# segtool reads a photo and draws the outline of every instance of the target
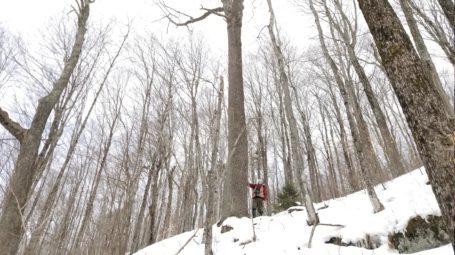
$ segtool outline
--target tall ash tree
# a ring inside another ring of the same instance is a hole
[[[223,7],[214,8],[210,9],[202,8],[206,12],[197,18],[193,18],[185,22],[176,22],[168,15],[169,20],[177,26],[185,26],[202,20],[211,15],[222,16],[225,20],[227,25],[228,45],[228,150],[227,169],[225,177],[221,211],[222,218],[233,216],[248,216],[247,184],[248,182],[248,146],[246,122],[245,114],[243,76],[242,57],[242,45],[241,40],[243,9],[243,0],[221,0]]]

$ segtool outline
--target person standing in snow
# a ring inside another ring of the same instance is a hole
[[[253,184],[254,183],[249,183],[248,187],[249,186],[252,190],[253,188],[253,193],[252,198],[253,196],[252,210],[253,218],[257,217],[259,212],[259,216],[262,216],[264,212],[264,201],[267,201],[268,197],[267,190],[266,186],[263,184],[262,179],[258,179],[258,182]]]

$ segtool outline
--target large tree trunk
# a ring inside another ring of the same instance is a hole
[[[286,116],[289,122],[290,127],[291,145],[292,149],[293,165],[299,171],[297,171],[301,176],[298,177],[299,182],[302,189],[305,207],[308,215],[308,223],[311,225],[319,223],[319,219],[314,208],[313,201],[310,195],[303,167],[303,159],[299,147],[301,143],[296,119],[295,119],[292,107],[292,100],[290,92],[290,84],[288,76],[286,72],[284,57],[274,31],[275,27],[275,18],[272,7],[271,0],[267,0],[267,2],[269,7],[270,17],[268,28],[275,56],[278,64],[280,80],[284,94],[284,105]],[[316,172],[316,167],[313,163],[310,170]]]
[[[408,123],[425,167],[439,206],[452,243],[455,247],[453,232],[453,221],[452,216],[454,204],[453,197],[454,178],[453,165],[454,154],[453,149],[454,144],[453,137],[455,128],[453,121],[448,118],[443,101],[432,79],[414,48],[399,19],[388,1],[376,1],[358,0],[360,6],[374,39],[389,79],[393,81],[392,84]]]
[[[233,1],[222,0],[226,17],[228,37],[228,80],[229,84],[228,101],[228,159],[226,176],[223,194],[222,211],[223,218],[231,216],[248,216],[247,184],[248,180],[248,145],[245,115],[243,78],[242,65],[242,53],[241,34],[243,11],[243,0],[231,0]]]
[[[12,176],[9,183],[3,205],[0,221],[0,250],[7,254],[16,254],[18,249],[19,243],[24,233],[24,226],[22,225],[23,217],[30,190],[35,176],[35,163],[42,135],[46,124],[52,110],[66,87],[75,67],[77,65],[84,41],[86,30],[86,24],[88,19],[90,6],[89,1],[87,0],[82,2],[78,14],[78,22],[77,31],[71,53],[63,68],[61,75],[55,83],[51,92],[44,97],[40,99],[30,127],[28,130],[23,129],[19,124],[12,121],[6,112],[0,109],[0,123],[20,141],[20,149]]]

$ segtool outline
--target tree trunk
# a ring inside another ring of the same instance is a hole
[[[278,85],[277,81],[277,88],[279,91],[279,112],[280,118],[279,127],[281,136],[280,137],[281,142],[282,146],[281,148],[282,156],[282,161],[284,172],[284,182],[294,185],[295,179],[293,170],[291,166],[290,157],[289,155],[291,150],[289,148],[289,141],[288,130],[284,112],[283,99],[283,95],[282,91],[281,86]]]
[[[68,59],[65,63],[61,74],[55,83],[50,93],[40,99],[29,130],[16,127],[20,125],[10,120],[7,113],[0,109],[0,122],[8,131],[16,133],[12,134],[20,140],[20,148],[14,170],[8,186],[3,205],[0,221],[0,250],[7,254],[17,254],[19,243],[24,233],[23,216],[31,187],[35,176],[35,163],[43,132],[47,121],[51,112],[67,85],[75,67],[77,65],[84,41],[86,30],[86,24],[88,19],[90,6],[89,1],[87,0],[82,2],[78,14],[78,22],[77,31],[71,53]]]
[[[159,176],[162,165],[162,162],[161,155],[159,155],[156,164],[155,161],[152,170],[152,179],[153,183],[150,191],[151,202],[149,208],[149,214],[150,220],[148,230],[149,228],[149,235],[147,240],[147,244],[150,245],[156,242],[157,234],[155,231],[157,221],[156,217],[158,201],[158,190]]]
[[[218,93],[217,107],[214,113],[213,120],[213,132],[211,136],[212,142],[212,149],[210,157],[210,168],[207,179],[208,186],[207,190],[208,194],[206,217],[204,227],[203,239],[205,240],[205,255],[213,255],[212,246],[212,225],[215,220],[215,207],[216,203],[215,201],[218,191],[216,176],[217,161],[219,148],[219,138],[221,122],[221,118],[222,104],[224,93],[224,82],[223,77],[220,77],[220,87]]]
[[[358,180],[352,159],[349,152],[350,152],[348,144],[347,136],[339,107],[338,108],[338,103],[334,94],[331,87],[331,83],[329,85],[330,96],[335,110],[335,115],[339,126],[341,145],[342,143],[343,154],[347,168],[348,172],[349,183],[352,191],[356,191],[360,189],[360,185],[358,182]],[[351,113],[346,113],[349,114]]]
[[[243,10],[243,0],[222,0],[227,23],[228,41],[228,80],[229,84],[228,99],[228,157],[227,170],[223,194],[222,211],[223,218],[231,216],[248,216],[247,184],[248,180],[248,146],[246,122],[245,118],[244,95],[242,64],[242,53],[241,34]]]
[[[303,166],[303,160],[299,146],[301,144],[296,120],[293,113],[292,104],[292,99],[290,93],[290,82],[285,68],[284,57],[274,31],[276,27],[275,22],[275,18],[271,2],[271,0],[267,0],[270,14],[270,18],[268,28],[269,33],[279,70],[280,80],[284,94],[284,105],[286,116],[289,121],[292,151],[293,163],[294,167],[300,170],[296,171],[301,175],[298,179],[303,193],[305,206],[308,216],[308,221],[309,225],[316,225],[319,223],[319,219],[314,208],[313,201],[309,192]],[[316,171],[314,164],[311,170]]]
[[[175,169],[175,165],[168,173],[167,180],[168,188],[168,192],[167,205],[164,220],[163,226],[165,226],[164,235],[163,233],[163,238],[168,238],[171,230],[174,223],[171,223],[172,208],[173,194],[173,181]]]
[[[333,191],[333,197],[338,197],[339,195],[339,188],[337,178],[334,167],[334,162],[331,150],[328,133],[326,121],[326,116],[324,116],[328,113],[325,106],[323,106],[321,101],[322,100],[318,99],[319,106],[321,113],[322,120],[323,126],[323,132],[321,129],[321,136],[324,147],[326,154],[326,159],[328,163],[328,177],[333,181],[328,183],[332,187]]]
[[[306,115],[299,102],[295,86],[293,86],[297,107],[302,121],[303,129],[304,136],[306,141],[307,155],[308,167],[310,172],[312,188],[313,192],[313,198],[318,202],[322,201],[321,196],[320,185],[317,180],[318,173],[316,163],[316,153],[313,144],[310,127],[309,125],[309,121]]]
[[[134,252],[138,250],[140,243],[140,235],[144,218],[145,210],[148,198],[148,196],[153,176],[153,166],[151,166],[149,170],[148,176],[146,184],[144,193],[142,199],[141,205],[140,207],[138,216],[133,231],[132,244],[130,250],[132,252]]]
[[[438,203],[453,246],[455,247],[453,232],[454,225],[452,215],[454,206],[453,193],[454,181],[453,162],[454,154],[453,149],[454,143],[453,139],[454,122],[448,118],[441,96],[438,92],[432,78],[427,73],[424,65],[414,49],[411,42],[393,9],[387,1],[376,1],[358,0],[360,6],[374,39],[389,79],[393,80],[392,84],[413,135]]]

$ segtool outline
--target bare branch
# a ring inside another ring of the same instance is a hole
[[[225,17],[226,16],[221,13],[225,11],[223,7],[212,8],[212,9],[201,7],[201,11],[202,10],[206,11],[200,16],[195,18],[189,15],[175,9],[169,6],[168,6],[162,2],[161,4],[163,8],[164,10],[165,8],[166,17],[170,22],[177,26],[188,26],[189,24],[197,22],[203,20],[212,14],[223,17]],[[188,17],[188,20],[184,22],[180,22],[176,21],[171,17],[173,16],[177,16],[173,14],[174,13]],[[174,12],[172,13],[170,11]]]
[[[4,111],[0,106],[0,124],[2,124],[6,130],[10,132],[19,142],[22,142],[24,138],[27,131],[27,129],[23,128],[20,124],[16,122],[11,119],[6,111]]]

